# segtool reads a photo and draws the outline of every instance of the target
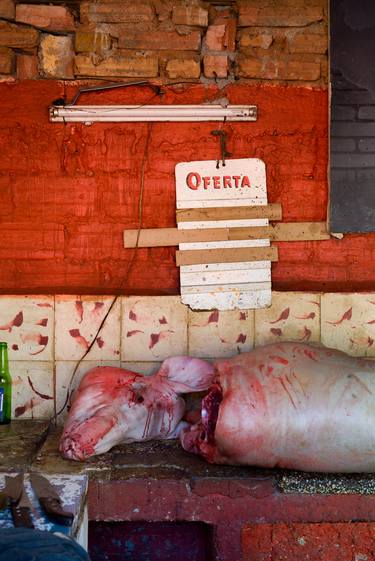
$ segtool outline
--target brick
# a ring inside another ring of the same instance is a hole
[[[356,179],[356,175],[354,170],[350,170],[336,169],[333,168],[331,171],[331,180],[334,181],[340,182],[351,183],[355,181]]]
[[[260,59],[241,56],[238,61],[239,76],[248,78],[274,80],[273,79],[284,80],[317,81],[320,77],[320,63],[311,61],[284,60],[280,60],[273,58],[267,58]]]
[[[80,31],[78,30],[75,35],[75,50],[77,53],[84,52],[88,52],[97,54],[102,55],[108,52],[111,48],[112,44],[112,40],[110,34],[98,31]]]
[[[208,25],[208,10],[205,9],[198,5],[188,5],[184,6],[173,6],[172,19],[173,23],[177,25],[183,25],[205,27]]]
[[[74,56],[73,45],[73,38],[69,36],[65,36],[43,35],[42,37],[38,54],[39,56],[40,71],[41,75],[47,78],[64,79],[74,78],[73,69],[73,60]]]
[[[351,121],[355,120],[356,112],[354,108],[346,106],[342,106],[334,105],[332,108],[332,120],[335,121],[340,120],[347,121]]]
[[[320,79],[321,70],[319,62],[306,61],[289,61],[280,61],[278,69],[278,78],[285,80],[291,80],[314,81]]]
[[[14,53],[11,49],[4,47],[0,47],[0,74],[12,74],[14,66]]]
[[[18,4],[16,7],[16,21],[24,23],[47,30],[54,31],[73,31],[75,28],[75,23],[73,15],[66,7],[60,6],[44,5]]]
[[[226,78],[228,75],[228,57],[220,55],[204,55],[203,62],[204,74],[206,78]]]
[[[39,34],[37,30],[30,28],[10,23],[5,21],[0,21],[0,46],[5,46],[13,48],[26,49],[33,49],[39,44]]]
[[[289,47],[289,51],[292,53],[309,53],[324,54],[327,52],[328,44],[328,35],[323,35],[315,33],[297,33],[292,37],[288,39]]]
[[[374,105],[372,106],[364,106],[360,107],[358,113],[358,117],[359,119],[370,120],[375,120],[375,107]]]
[[[266,33],[254,33],[248,32],[241,35],[240,42],[240,48],[252,47],[255,48],[261,48],[267,50],[272,45],[273,41],[273,35],[270,33],[264,32]]]
[[[353,123],[337,122],[333,122],[331,132],[332,136],[360,137],[375,137],[375,123]]]
[[[195,58],[186,58],[182,59],[175,59],[167,61],[166,69],[166,73],[168,77],[173,79],[180,78],[199,78],[201,73],[200,62]]]
[[[221,24],[219,25],[210,25],[207,30],[205,41],[207,48],[211,50],[223,50],[224,48],[225,25]]]
[[[373,154],[341,154],[331,153],[331,163],[332,167],[347,168],[357,168],[361,167],[374,168],[375,166],[375,159]]]
[[[373,94],[367,90],[355,91],[339,91],[335,90],[333,93],[333,103],[336,104],[350,105],[353,104],[371,104],[375,102],[375,98]]]
[[[101,212],[100,202],[98,198],[98,189],[95,178],[87,177],[80,177],[78,168],[76,177],[72,178],[62,175],[30,176],[26,182],[22,176],[12,182],[12,199],[14,206],[13,214],[15,221],[20,222],[30,220],[40,224],[46,222],[62,223],[68,225],[77,220],[86,221],[90,224]],[[77,144],[73,147],[77,150]]]
[[[108,259],[117,259],[122,245],[121,233],[122,228],[110,223],[106,225],[91,222],[88,224],[78,224],[67,227],[67,234],[66,250],[68,255],[74,259],[93,259],[97,260]]]
[[[75,71],[78,76],[95,76],[146,77],[156,77],[158,74],[158,58],[145,54],[143,56],[134,54],[117,54],[110,57],[95,66],[90,55],[77,55],[75,58]]]
[[[293,559],[293,561],[346,561],[371,559],[372,557],[375,534],[375,524],[364,522],[352,522],[348,523],[304,523],[250,524],[244,527],[242,538],[243,544],[243,555],[244,561],[279,561],[283,559]]]
[[[269,27],[278,26],[295,27],[306,26],[315,22],[322,21],[324,17],[323,8],[319,6],[299,6],[298,8],[292,4],[288,6],[278,5],[270,6],[252,5],[245,1],[239,5],[239,26],[265,26]]]
[[[24,223],[12,223],[2,222],[0,226],[0,236],[7,240],[7,244],[0,247],[0,259],[7,258],[11,255],[15,259],[26,259],[28,260],[41,259],[63,258],[64,228],[62,225],[50,224],[37,224],[34,222]]]
[[[39,77],[38,62],[38,57],[34,55],[18,54],[17,55],[16,69],[17,71],[17,79],[20,80],[36,79]]]
[[[367,169],[357,169],[356,172],[356,176],[357,180],[362,181],[366,181],[371,180],[369,181],[374,182],[375,178],[375,169],[371,168]]]
[[[84,23],[92,22],[115,23],[121,22],[134,24],[154,21],[154,10],[150,3],[146,2],[134,2],[130,0],[111,2],[105,2],[99,3],[89,0],[81,3],[80,10],[81,22]]]
[[[368,139],[360,139],[358,143],[358,147],[360,151],[365,152],[375,152],[375,139],[371,139],[367,138]],[[337,144],[336,143],[338,139],[335,140],[335,145]]]
[[[356,148],[356,144],[354,140],[352,139],[336,138],[338,139],[333,139],[331,143],[331,148],[332,152],[354,152]]]
[[[137,33],[142,33],[147,31],[151,33],[155,33],[155,27],[153,23],[134,23],[130,24],[126,23],[99,23],[94,25],[92,24],[83,27],[82,31],[93,31],[105,33],[111,35],[112,41],[115,39],[119,40],[121,36],[122,37],[128,35],[133,35]]]
[[[0,18],[9,19],[14,19],[15,15],[15,4],[14,0],[0,0]]]
[[[132,49],[166,50],[172,49],[178,51],[182,50],[199,51],[201,44],[201,35],[199,31],[194,31],[185,35],[181,35],[174,31],[158,31],[153,33],[147,32],[133,33],[128,33],[119,36],[119,48]]]
[[[235,52],[236,43],[237,21],[236,13],[229,9],[223,10],[214,10],[210,15],[210,24],[207,30],[206,37],[206,47],[211,50],[225,50],[231,52]]]
[[[12,220],[14,207],[12,191],[11,180],[9,176],[5,175],[0,175],[0,217],[2,218],[1,223],[5,220]]]

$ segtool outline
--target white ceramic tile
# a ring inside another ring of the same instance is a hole
[[[10,370],[12,378],[12,416],[15,418],[51,418],[54,414],[53,368],[53,362],[10,361]]]
[[[189,317],[188,335],[189,345],[189,355],[204,358],[216,358],[232,356],[241,352],[245,352],[252,349],[254,336],[253,330],[254,310],[244,310],[222,311],[215,310],[208,312],[197,312],[189,310]]]
[[[321,308],[322,312],[321,325],[322,332],[321,337],[322,342],[325,346],[338,349],[344,351],[353,356],[362,356],[375,357],[375,293],[361,294],[333,294],[327,293],[322,296],[322,303]]]
[[[68,388],[71,382],[71,391],[75,391],[85,373],[97,366],[109,366],[120,367],[120,361],[82,361],[79,365],[76,372],[74,372],[77,362],[73,361],[56,361],[56,410],[58,414],[57,418],[58,424],[63,424],[67,415],[67,411],[66,407],[63,409],[66,400]]]
[[[309,343],[320,343],[320,294],[316,293],[296,292],[272,292],[272,304],[270,308],[255,311],[255,346],[284,341],[297,341]]]
[[[122,297],[122,336],[121,357],[122,361],[141,362],[163,360],[170,356],[187,354],[187,309],[180,301],[180,296],[161,296],[157,297]]]
[[[0,340],[8,342],[9,356],[10,360],[45,361],[53,359],[54,302],[53,296],[21,296],[5,295],[0,297]]]
[[[158,371],[162,362],[121,362],[121,368],[123,368],[147,376],[154,374]]]
[[[92,341],[96,337],[95,343],[84,360],[119,360],[120,350],[120,298],[116,302],[98,335],[98,330],[115,297],[109,296],[56,296],[55,342],[56,360],[78,360],[84,355]]]

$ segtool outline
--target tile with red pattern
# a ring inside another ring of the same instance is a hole
[[[286,292],[272,292],[272,304],[270,308],[255,311],[255,345],[258,346],[283,341],[295,341],[309,343],[320,343],[320,294],[316,293]]]
[[[325,346],[338,349],[354,356],[362,356],[375,357],[375,293],[347,294],[343,294],[327,293],[322,295],[321,314],[322,312],[321,325],[321,338],[322,342]]]
[[[155,361],[162,360],[170,356],[187,354],[187,307],[181,304],[179,296],[160,296],[156,297],[122,297],[122,327],[121,360],[134,362]]]
[[[53,360],[54,307],[54,300],[53,296],[19,296],[7,295],[5,296],[0,296],[0,341],[4,341],[8,343],[9,355],[10,360],[44,361]]]
[[[189,310],[188,319],[188,329],[189,351],[190,355],[203,358],[212,358],[229,357],[239,353],[248,351],[253,348],[254,340],[254,311],[250,310],[244,310],[222,311],[215,310],[207,312],[196,312]]]
[[[83,360],[119,360],[120,350],[120,300],[114,301],[114,296],[72,296],[63,295],[56,296],[55,331],[55,360],[79,360],[84,356]],[[106,316],[110,308],[110,313]]]
[[[53,362],[37,361],[39,362],[23,361],[10,361],[10,370],[12,378],[12,414],[13,418],[51,418],[54,413],[53,368]]]

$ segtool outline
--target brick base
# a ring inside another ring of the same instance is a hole
[[[375,523],[320,523],[315,524],[303,523],[296,523],[290,524],[280,523],[278,524],[248,524],[243,531],[243,545],[244,561],[355,561],[370,561],[375,559]]]

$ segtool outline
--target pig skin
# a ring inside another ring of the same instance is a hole
[[[217,360],[214,364],[216,372],[211,388],[202,403],[202,417],[200,422],[182,430],[180,437],[185,450],[199,454],[211,463],[287,468],[299,470],[325,472],[375,472],[375,362],[351,357],[338,351],[296,343],[282,343],[260,347],[251,352],[225,360]]]
[[[85,374],[74,397],[60,442],[60,450],[65,458],[76,460],[84,460],[94,455],[104,453],[117,444],[154,439],[175,438],[187,423],[181,421],[185,411],[185,401],[177,394],[205,390],[209,387],[214,373],[212,365],[205,361],[189,357],[170,357],[163,362],[160,369],[155,375],[147,377],[124,369],[112,367],[96,367]]]

